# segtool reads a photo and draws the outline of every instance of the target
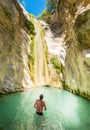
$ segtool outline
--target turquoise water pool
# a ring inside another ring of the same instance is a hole
[[[24,92],[6,95],[0,97],[0,130],[90,130],[90,101],[87,100],[81,97],[70,93],[64,90],[55,89],[51,88],[47,88],[43,87],[43,88],[32,89],[28,91]],[[47,107],[47,111],[44,111],[44,115],[42,116],[37,115],[34,107],[33,106],[36,99],[38,99],[40,94],[42,94],[44,95],[44,99],[46,102]]]

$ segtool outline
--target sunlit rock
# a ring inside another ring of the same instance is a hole
[[[86,54],[85,58],[85,62],[90,66],[90,53]]]
[[[84,50],[90,49],[90,0],[84,0],[80,1],[74,0],[62,0],[56,2],[57,6],[56,6],[57,8],[55,13],[52,17],[52,25],[56,27],[55,28],[54,31],[58,26],[58,30],[60,29],[61,31],[59,37],[63,37],[62,36],[63,33],[65,35],[64,40],[66,47],[65,63],[65,67],[63,68],[64,84],[64,88],[74,93],[76,93],[88,98],[90,98],[90,82],[89,84],[90,78],[90,52],[84,52]]]
[[[23,13],[23,11],[19,4],[18,4],[16,0],[12,1],[13,0],[0,0],[0,91],[1,93],[10,92],[22,91],[23,90],[29,88],[33,85],[32,80],[31,82],[30,77],[28,65],[28,55],[30,55],[30,49],[29,44],[31,40],[27,32],[29,32],[28,31],[25,25],[26,16]]]

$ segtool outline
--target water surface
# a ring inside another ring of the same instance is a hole
[[[87,100],[81,97],[70,93],[66,91],[57,89],[47,88],[44,87],[44,88],[33,89],[29,91],[7,95],[0,97],[0,130],[90,130],[90,101]],[[47,111],[44,111],[44,115],[42,116],[37,115],[34,108],[33,107],[35,101],[39,96],[40,94],[44,94],[44,99],[46,102],[47,107]]]

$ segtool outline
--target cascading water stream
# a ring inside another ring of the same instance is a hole
[[[37,86],[41,86],[47,84],[49,81],[49,75],[48,68],[47,64],[46,57],[44,50],[43,44],[43,40],[41,35],[41,31],[42,31],[41,25],[38,21],[34,21],[35,28],[36,32],[35,40],[34,51],[34,63],[35,61],[34,66],[34,71],[35,69],[34,74],[35,85]]]

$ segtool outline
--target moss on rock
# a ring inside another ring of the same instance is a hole
[[[55,56],[50,59],[50,60],[53,65],[53,68],[56,69],[57,74],[60,74],[61,70],[61,64],[60,63]]]
[[[35,32],[34,24],[30,21],[26,19],[25,21],[25,25],[26,27],[29,31],[29,33],[34,35],[35,34],[34,30]]]

